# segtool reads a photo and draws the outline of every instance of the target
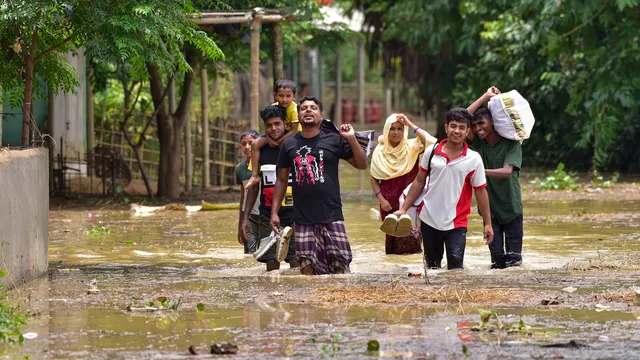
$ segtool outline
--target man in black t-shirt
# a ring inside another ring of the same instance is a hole
[[[302,131],[285,140],[281,146],[278,161],[277,180],[273,197],[273,203],[271,215],[271,226],[276,232],[280,227],[282,220],[278,212],[281,202],[285,197],[285,193],[291,172],[293,179],[292,191],[294,206],[294,215],[297,259],[301,262],[301,272],[306,275],[337,273],[349,272],[349,265],[352,259],[351,249],[346,234],[342,209],[338,172],[339,159],[344,159],[358,169],[367,169],[366,155],[356,138],[354,130],[349,124],[342,125],[339,134],[319,130],[322,119],[322,104],[316,97],[307,96],[300,101],[298,111]]]
[[[273,203],[273,196],[276,179],[276,167],[279,154],[279,147],[271,147],[272,140],[279,140],[284,134],[285,109],[277,106],[266,106],[260,114],[264,122],[267,140],[267,144],[260,149],[259,169],[261,173],[260,189],[256,186],[249,188],[247,194],[246,209],[254,207],[259,191],[260,195],[258,230],[258,252],[266,245],[260,243],[269,238],[271,231],[270,220]],[[293,227],[293,203],[290,186],[287,186],[289,195],[280,201],[278,214],[284,227]],[[276,256],[276,246],[273,245],[261,256],[256,259],[261,262],[266,263],[267,271],[279,269],[280,265]],[[289,249],[285,259],[292,268],[301,266],[296,258],[295,245],[295,234],[289,241]],[[242,222],[243,235],[245,239],[250,237],[250,229],[248,212],[245,212]]]

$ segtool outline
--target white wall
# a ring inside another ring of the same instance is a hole
[[[78,152],[85,154],[86,120],[86,103],[85,99],[86,89],[86,80],[85,61],[83,49],[78,49],[77,54],[68,53],[64,56],[74,68],[78,74],[78,78],[80,86],[76,88],[76,94],[57,94],[53,100],[53,109],[52,136],[60,147],[60,136],[64,137],[64,152],[71,158],[76,158]],[[55,153],[58,153],[59,149],[55,149]]]

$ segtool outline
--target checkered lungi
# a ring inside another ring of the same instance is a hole
[[[295,224],[296,252],[297,257],[300,262],[302,267],[312,264],[316,274],[320,275],[334,273],[336,261],[342,264],[347,271],[352,260],[352,254],[343,220],[325,224],[306,225]]]

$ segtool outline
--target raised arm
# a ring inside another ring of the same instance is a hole
[[[414,124],[403,114],[399,114],[397,121],[409,128],[409,130],[415,133],[425,146],[428,146],[437,142],[437,139],[425,130],[418,127]]]
[[[366,155],[363,148],[359,144],[355,135],[355,131],[350,124],[343,124],[340,128],[340,134],[348,143],[354,156],[352,158],[347,160],[351,165],[360,170],[364,170],[367,169],[367,160]]]
[[[470,105],[466,110],[473,115],[474,112],[484,104],[488,102],[493,96],[500,94],[500,90],[494,86],[491,86],[486,92]],[[472,127],[467,136],[467,140],[471,141],[475,140],[476,135]]]

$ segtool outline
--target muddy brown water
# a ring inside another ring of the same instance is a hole
[[[470,222],[464,271],[429,271],[429,278],[434,289],[450,286],[481,289],[520,289],[540,296],[509,303],[484,304],[462,303],[416,303],[409,298],[402,304],[353,302],[319,303],[313,301],[314,290],[321,287],[402,283],[411,286],[426,286],[423,279],[406,277],[409,272],[422,272],[421,255],[400,256],[384,254],[384,238],[378,229],[380,222],[373,216],[376,203],[369,198],[345,201],[344,208],[348,233],[353,249],[352,275],[304,277],[289,268],[269,273],[236,243],[236,211],[186,213],[174,211],[142,216],[122,211],[80,211],[50,211],[50,269],[48,275],[9,293],[12,301],[39,313],[22,329],[39,335],[20,346],[0,350],[7,359],[27,355],[34,359],[172,359],[189,358],[188,345],[204,346],[227,341],[240,346],[236,358],[422,358],[455,359],[464,357],[465,350],[472,359],[588,358],[640,358],[640,308],[624,301],[606,301],[601,294],[631,291],[640,284],[640,270],[615,270],[572,271],[567,263],[622,258],[640,262],[640,230],[637,224],[602,215],[602,221],[580,221],[582,214],[640,213],[640,202],[530,201],[525,203],[525,217],[538,220],[525,223],[524,266],[500,271],[488,270],[489,252],[481,242],[481,219],[474,214]],[[516,334],[503,331],[473,331],[467,327],[479,325],[478,308],[495,309],[501,321],[510,326],[522,319],[530,329]],[[159,296],[183,301],[178,311],[126,311],[128,305],[138,309]],[[543,348],[544,344],[563,343],[572,340],[589,346],[577,349]],[[540,297],[562,299],[558,306],[541,306]],[[371,339],[380,342],[380,352],[367,352],[367,344]],[[84,232],[102,225],[111,231],[89,235]],[[97,283],[98,293],[86,293],[93,278]],[[198,303],[205,304],[204,312],[195,311]],[[560,290],[570,286],[577,288],[573,293]]]

